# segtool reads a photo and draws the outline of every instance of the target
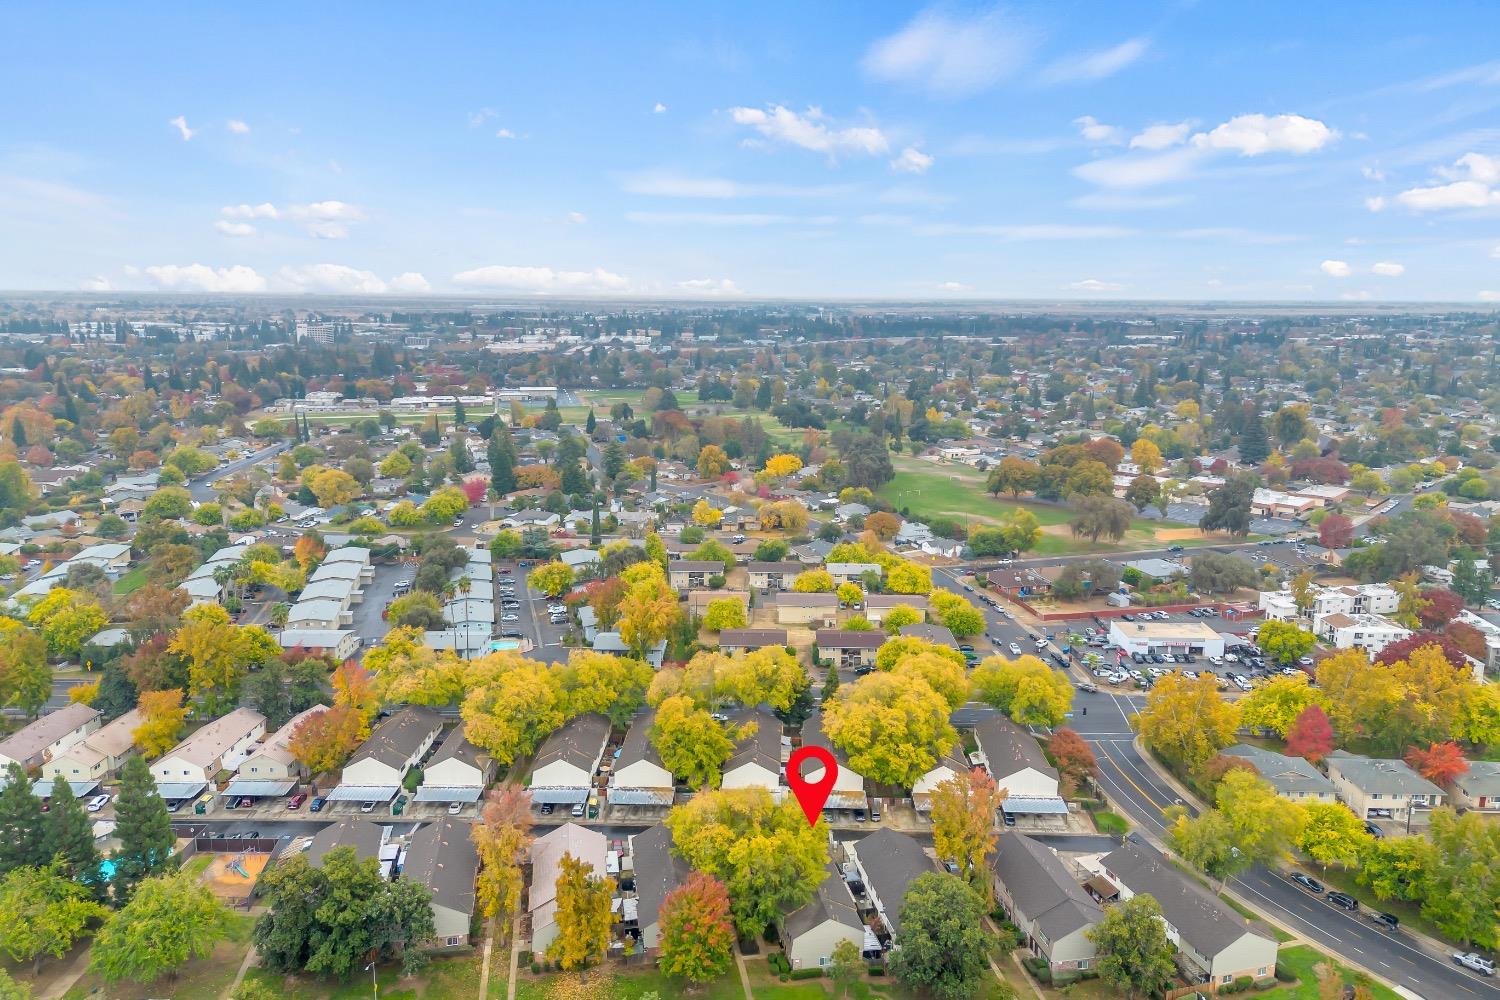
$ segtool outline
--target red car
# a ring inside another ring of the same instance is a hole
[[[289,810],[296,810],[300,808],[306,799],[305,793],[298,793],[288,800],[286,808]]]

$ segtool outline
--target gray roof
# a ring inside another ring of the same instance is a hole
[[[918,637],[940,645],[956,648],[957,642],[951,630],[945,626],[926,623],[914,623],[903,626],[899,631],[902,637]]]
[[[607,718],[597,713],[586,713],[571,720],[548,736],[538,751],[533,763],[533,772],[552,762],[560,760],[565,761],[587,772],[592,772],[599,759],[610,732],[611,726]]]
[[[450,731],[426,766],[450,759],[457,759],[482,771],[486,768],[483,752],[465,739],[465,725],[461,723]]]
[[[406,708],[378,724],[371,734],[350,759],[349,764],[373,758],[397,769],[409,761],[425,741],[441,729],[441,718],[430,708],[420,706]]]
[[[1037,741],[1026,731],[1004,716],[992,714],[975,725],[975,737],[988,762],[991,775],[998,780],[1025,768],[1029,767],[1055,778],[1059,777],[1057,770],[1049,765]]]
[[[724,570],[724,562],[709,560],[682,560],[669,562],[668,566],[669,572],[705,572],[722,574]]]
[[[763,573],[798,574],[804,569],[803,564],[797,561],[752,561],[748,564],[747,573]]]
[[[655,723],[655,709],[647,708],[635,716],[626,732],[619,755],[614,764],[615,773],[629,764],[644,760],[665,768],[650,738],[650,733]]]
[[[309,863],[318,867],[328,853],[337,847],[353,846],[358,860],[379,858],[379,850],[385,839],[384,830],[380,825],[363,819],[345,818],[325,827],[314,836],[307,854]]]
[[[823,729],[823,717],[821,709],[814,709],[807,718],[802,727],[802,738],[803,746],[816,746],[831,751],[840,769],[848,768],[847,755],[844,751],[833,745],[826,735]]]
[[[728,773],[746,764],[757,763],[773,773],[779,773],[781,764],[781,722],[768,710],[762,706],[744,708],[730,714],[731,725],[737,727],[753,721],[756,725],[756,732],[736,742],[734,751],[722,768],[722,773]]]
[[[864,630],[820,629],[815,632],[816,641],[820,650],[835,649],[849,649],[872,650],[878,649],[887,639],[885,632],[878,630]]]
[[[1250,763],[1264,780],[1268,782],[1278,794],[1299,793],[1333,795],[1333,783],[1304,758],[1280,754],[1270,750],[1248,744],[1237,744],[1221,751],[1225,755],[1243,759]]]
[[[786,646],[788,637],[786,629],[754,628],[740,628],[738,629],[726,629],[719,633],[719,646],[762,648],[768,646]]]
[[[900,914],[904,904],[904,897],[909,883],[919,875],[935,871],[917,840],[889,828],[883,828],[856,843],[854,851],[867,878],[867,889],[877,897],[885,911],[887,929],[894,935],[899,933]]]
[[[1442,789],[1421,776],[1402,760],[1374,759],[1336,749],[1326,757],[1331,772],[1335,767],[1344,778],[1363,791],[1404,795],[1415,794],[1442,795]]]
[[[1001,837],[991,863],[992,870],[1008,892],[1017,910],[1038,925],[1049,940],[1055,941],[1080,929],[1091,926],[1103,918],[1103,911],[1084,890],[1052,850],[1024,834],[1009,833]]]
[[[783,939],[793,939],[816,928],[827,921],[834,921],[856,930],[863,926],[847,884],[831,862],[825,867],[825,876],[818,886],[811,901],[785,917],[783,921]]]
[[[836,608],[839,602],[835,593],[812,593],[788,592],[775,595],[774,600],[775,604],[791,607],[823,607]]]
[[[1454,779],[1452,783],[1455,788],[1469,795],[1482,795],[1493,796],[1500,795],[1500,762],[1492,761],[1474,760],[1469,763],[1468,771]]]
[[[631,838],[632,863],[635,879],[637,903],[638,925],[644,928],[656,922],[661,907],[667,895],[688,879],[692,870],[690,865],[676,855],[671,831],[660,823]]]
[[[41,717],[0,743],[0,756],[25,764],[59,739],[101,716],[99,710],[79,702],[70,704]]]
[[[412,837],[403,861],[402,877],[420,882],[431,890],[434,903],[459,912],[472,914],[475,906],[475,882],[479,865],[478,853],[471,838],[471,824],[447,816],[425,826]]]
[[[1198,953],[1211,959],[1250,932],[1274,941],[1274,934],[1264,924],[1247,920],[1188,875],[1167,865],[1162,858],[1132,835],[1121,846],[1102,860],[1103,867],[1135,894],[1147,893],[1156,899],[1165,918]]]

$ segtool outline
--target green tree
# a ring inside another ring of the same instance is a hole
[[[602,958],[608,948],[611,923],[611,901],[616,884],[613,879],[595,874],[593,866],[565,852],[561,859],[555,890],[557,935],[547,951],[548,958],[564,970],[582,967]]]
[[[102,929],[92,945],[89,968],[106,982],[115,983],[125,980],[145,985],[165,976],[173,977],[188,960],[208,958],[217,943],[229,935],[231,916],[210,889],[185,872],[145,880],[138,885],[132,898]]]
[[[899,930],[893,960],[896,975],[905,983],[940,1000],[964,1000],[977,995],[980,982],[988,973],[987,956],[991,944],[983,925],[984,911],[980,898],[958,878],[947,874],[925,873],[910,881],[901,904]]]
[[[1303,805],[1303,823],[1297,835],[1296,846],[1311,859],[1323,866],[1333,863],[1349,866],[1356,866],[1374,840],[1362,822],[1349,808],[1338,802],[1314,802]]]
[[[134,754],[126,762],[121,771],[121,782],[115,808],[116,828],[115,833],[119,846],[112,858],[116,866],[110,887],[118,903],[125,903],[140,881],[166,870],[171,866],[171,851],[175,842],[169,813],[144,758]]]
[[[68,781],[60,776],[53,780],[53,789],[44,823],[45,856],[60,863],[65,874],[73,879],[97,876],[100,858],[95,843],[91,820],[73,791]]]
[[[948,718],[952,709],[948,701],[920,676],[881,671],[841,687],[835,697],[824,705],[824,729],[831,742],[848,755],[850,767],[869,780],[908,787],[933,768],[940,757],[953,747],[958,738]]]
[[[664,699],[658,706],[650,738],[666,769],[694,789],[717,786],[723,763],[734,753],[734,744],[722,726],[712,718],[707,710],[694,704],[690,697],[678,695]]]
[[[836,944],[831,954],[829,963],[825,970],[828,977],[832,982],[837,995],[842,998],[847,998],[849,992],[864,970],[865,964],[860,946],[845,938]]]
[[[0,702],[7,706],[21,709],[28,718],[35,718],[51,695],[53,672],[47,661],[48,642],[40,635],[15,623],[10,627],[0,624]],[[64,639],[64,644],[71,644],[71,639]],[[55,626],[52,634],[58,635]]]
[[[528,576],[529,584],[548,596],[558,597],[574,584],[574,574],[572,568],[565,563],[558,561],[548,563],[534,569]]]
[[[1173,944],[1167,938],[1159,904],[1150,894],[1139,894],[1107,909],[1103,920],[1086,933],[1098,952],[1095,967],[1104,982],[1122,992],[1127,999],[1160,994],[1170,986],[1176,975]]]
[[[1035,656],[1024,655],[1013,660],[998,656],[986,658],[974,671],[970,678],[975,697],[1005,713],[1018,724],[1054,728],[1062,724],[1071,708],[1074,690],[1065,674],[1052,668]]]
[[[744,628],[747,620],[743,602],[737,598],[725,598],[710,601],[704,613],[703,626],[709,631],[720,632],[726,629]]]
[[[1256,481],[1254,477],[1243,475],[1230,479],[1222,486],[1210,493],[1208,508],[1199,523],[1200,530],[1205,533],[1220,530],[1242,537],[1248,533],[1252,514],[1251,510]]]
[[[1313,634],[1290,622],[1269,620],[1262,623],[1256,641],[1259,648],[1269,656],[1283,664],[1293,663],[1310,652],[1316,642]]]
[[[1250,865],[1252,860],[1239,850],[1228,818],[1218,809],[1209,809],[1197,816],[1190,816],[1180,807],[1173,807],[1167,830],[1168,843],[1189,864],[1218,882],[1221,890],[1227,880]]]
[[[31,780],[17,763],[12,762],[7,769],[6,784],[0,791],[0,875],[22,867],[39,867],[47,863],[49,856],[47,849],[44,816],[40,801],[34,793]]]
[[[12,870],[0,880],[0,912],[5,918],[0,924],[0,949],[15,962],[31,962],[35,975],[45,955],[62,958],[86,932],[89,926],[107,915],[105,907],[92,900],[87,886],[69,879],[56,865],[43,868],[25,867]]]

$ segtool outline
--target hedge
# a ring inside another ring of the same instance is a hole
[[[818,967],[810,967],[791,971],[789,975],[791,980],[807,980],[821,978],[823,977],[823,969]]]

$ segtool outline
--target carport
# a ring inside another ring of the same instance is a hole
[[[75,781],[68,779],[68,783],[75,797],[81,799],[99,787],[99,782],[91,780]],[[32,786],[33,794],[42,799],[47,799],[52,797],[55,779],[41,779],[34,782]]]
[[[338,785],[324,797],[331,802],[389,802],[396,796],[400,789],[399,785],[380,786],[358,785]]]
[[[1025,819],[1029,825],[1061,828],[1066,825],[1068,810],[1066,802],[1060,797],[1045,797],[1009,796],[1001,802],[1001,811],[1008,817],[1018,820]]]
[[[207,787],[207,782],[157,782],[157,789],[159,796],[166,801],[181,801],[194,798]]]
[[[585,803],[592,788],[585,786],[554,786],[552,787],[532,787],[530,791],[533,804],[571,805]]]
[[[237,778],[231,780],[226,789],[219,793],[221,797],[227,797],[232,799],[243,798],[263,798],[284,796],[296,787],[296,781],[287,780],[244,779]]]
[[[414,798],[415,802],[463,803],[467,804],[477,802],[482,795],[483,789],[478,786],[431,786],[423,785],[416,790]]]

